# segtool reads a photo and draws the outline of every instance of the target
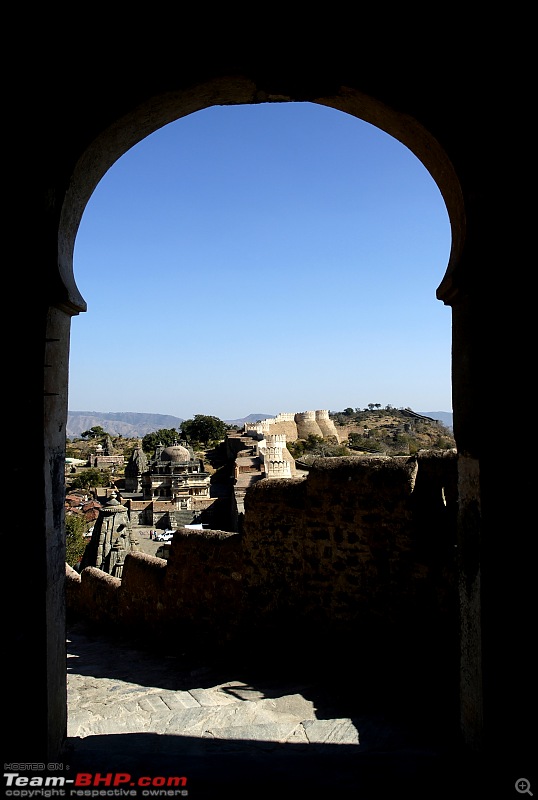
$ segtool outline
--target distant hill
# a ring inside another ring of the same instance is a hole
[[[70,439],[81,436],[82,432],[89,430],[93,427],[99,426],[112,436],[121,436],[125,438],[142,438],[147,434],[162,429],[178,429],[184,419],[169,415],[128,412],[72,411],[68,411],[66,435]]]
[[[99,426],[112,436],[121,436],[125,438],[142,438],[147,434],[162,429],[178,429],[185,419],[169,415],[128,412],[71,411],[70,411],[68,413],[66,436],[70,439],[80,437],[82,433],[94,427]],[[239,419],[223,421],[230,425],[236,425],[240,427],[246,423],[273,417],[274,415],[258,413]]]
[[[169,415],[127,412],[72,411],[68,412],[66,436],[70,439],[81,437],[82,432],[89,430],[93,427],[99,426],[112,436],[121,436],[125,438],[142,438],[147,434],[162,429],[178,429],[185,419]],[[227,420],[223,420],[226,424],[241,427],[246,423],[250,423],[274,417],[275,415],[264,413],[253,413],[242,418]],[[452,412],[418,411],[421,415],[438,420],[452,431]]]

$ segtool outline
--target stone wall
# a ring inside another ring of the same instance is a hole
[[[307,440],[310,435],[318,436],[323,438],[322,432],[316,420],[316,411],[308,411],[295,414],[295,420],[297,427],[298,438]]]
[[[127,554],[121,582],[91,567],[79,574],[67,568],[68,609],[71,614],[149,639],[215,648],[231,645],[242,647],[300,648],[304,653],[329,652],[349,665],[352,651],[360,649],[362,667],[369,663],[371,673],[380,674],[381,665],[416,680],[454,670],[454,682],[458,669],[453,653],[457,651],[457,588],[455,559],[457,498],[456,457],[455,451],[429,451],[412,458],[372,456],[316,460],[306,478],[260,481],[247,490],[242,534],[215,531],[176,531],[168,562],[138,553]]]
[[[329,410],[317,410],[297,413],[279,413],[275,418],[269,418],[253,424],[245,425],[244,433],[257,434],[263,437],[271,435],[285,434],[288,442],[295,442],[298,438],[307,439],[310,434],[326,438],[334,438],[339,441],[338,433],[334,423],[330,418]]]
[[[373,618],[393,627],[424,624],[429,615],[445,616],[453,611],[454,589],[457,497],[454,453],[427,454],[416,459],[381,457],[322,459],[315,463],[306,480],[257,483],[246,496],[243,532],[243,557],[250,576],[250,598],[260,613],[291,617],[301,624],[314,620],[318,631],[340,629],[345,633],[358,624],[368,626]]]
[[[286,439],[291,442],[296,441],[298,437],[297,424],[293,421],[285,420],[283,421],[278,421],[268,428],[267,435],[273,435],[282,434],[286,435]]]
[[[316,410],[315,414],[316,420],[321,431],[321,433],[324,439],[334,437],[337,443],[341,442],[334,422],[330,417],[328,410]]]

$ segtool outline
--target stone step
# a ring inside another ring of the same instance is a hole
[[[147,732],[203,738],[259,741],[292,742],[305,744],[328,742],[358,744],[358,733],[350,719],[317,720],[313,704],[299,693],[272,698],[242,699],[260,693],[239,682],[185,691],[157,690],[105,679],[100,680],[94,691],[85,677],[69,675],[70,703],[68,721],[68,736],[83,737],[93,735]]]

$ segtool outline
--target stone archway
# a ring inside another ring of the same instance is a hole
[[[186,97],[179,93],[172,104],[169,97],[152,99],[152,113],[150,126],[146,109],[140,109],[100,135],[79,160],[66,196],[61,218],[59,251],[62,257],[60,261],[71,306],[77,314],[87,309],[83,298],[79,295],[73,271],[73,259],[74,243],[84,209],[96,185],[110,167],[132,146],[164,125],[206,107],[205,98],[208,92],[213,99],[212,105],[233,104],[253,102],[252,87],[248,85],[238,87],[237,80],[231,88],[222,80],[215,85],[199,87],[199,101],[193,102],[193,91]],[[451,254],[444,282],[450,282],[450,274],[459,257],[465,234],[462,193],[456,176],[445,153],[433,137],[415,121],[408,118],[404,119],[369,98],[349,90],[343,98],[324,98],[321,104],[376,125],[380,129],[399,140],[419,157],[432,176],[439,179],[438,187],[447,205],[453,233]],[[277,102],[295,102],[293,97],[284,99],[280,97]],[[269,97],[263,103],[272,103]]]
[[[76,313],[86,310],[86,305],[76,286],[73,270],[73,255],[75,239],[85,207],[94,189],[109,168],[128,150],[140,141],[167,124],[209,106],[280,102],[294,102],[300,98],[277,96],[260,98],[260,93],[250,81],[220,80],[210,84],[203,84],[186,92],[152,98],[149,108],[140,108],[118,121],[96,139],[77,162],[62,209],[59,231],[59,265],[65,288],[65,299]],[[383,104],[349,88],[342,96],[316,98],[311,101],[354,116],[377,127],[396,139],[413,152],[426,168],[436,183],[445,202],[451,226],[452,242],[450,258],[444,278],[438,292],[439,299],[448,302],[451,292],[451,278],[459,263],[465,240],[465,215],[462,191],[457,176],[447,155],[434,137],[415,120],[391,110]]]
[[[395,90],[382,84],[368,95],[359,90],[359,79],[340,80],[325,75],[296,78],[280,74],[260,77],[254,69],[228,71],[218,66],[210,79],[206,67],[202,79],[195,74],[169,81],[165,91],[158,76],[149,76],[142,85],[116,98],[110,93],[92,109],[87,120],[81,110],[65,135],[70,146],[63,150],[59,124],[49,136],[54,145],[54,165],[37,186],[46,209],[35,229],[43,231],[43,295],[32,299],[37,331],[33,350],[28,353],[25,367],[32,366],[32,388],[36,397],[33,430],[38,435],[44,419],[42,508],[40,523],[46,534],[46,554],[41,550],[30,555],[28,578],[46,582],[46,612],[40,621],[39,640],[44,646],[39,658],[44,672],[35,688],[32,705],[35,716],[36,751],[51,757],[60,751],[66,727],[63,620],[65,615],[64,590],[62,484],[67,406],[70,317],[86,310],[85,302],[78,291],[73,273],[73,255],[75,238],[86,203],[105,171],[133,145],[170,121],[215,104],[307,101],[323,104],[365,120],[398,139],[418,157],[435,180],[446,203],[452,230],[452,248],[449,267],[438,291],[439,298],[450,305],[466,281],[462,263],[467,244],[465,202],[470,188],[462,187],[441,142],[451,145],[455,153],[465,148],[446,119],[429,112],[428,98],[421,98],[414,104],[408,100],[407,88],[400,82]],[[464,366],[455,370],[454,420],[457,439],[467,460],[465,469],[470,478],[469,502],[475,503],[475,440],[470,432],[477,403],[467,401],[470,346],[466,344],[470,306],[460,302],[455,337],[462,349]],[[469,688],[471,714],[479,723],[479,672]],[[43,375],[43,349],[45,353],[45,395],[37,403],[37,374]],[[17,658],[30,661],[33,650],[22,643]],[[32,606],[25,602],[17,612],[22,625]],[[471,662],[475,657],[472,641],[480,632],[470,630],[468,653]],[[26,732],[23,725],[13,741],[25,741]],[[89,83],[77,88],[83,104]],[[44,132],[42,145],[46,150],[47,138]],[[475,720],[469,717],[469,727],[475,726]]]

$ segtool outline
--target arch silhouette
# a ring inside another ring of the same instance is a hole
[[[491,267],[497,256],[499,232],[494,212],[499,199],[497,176],[509,148],[498,150],[495,170],[485,144],[491,136],[491,110],[498,100],[498,83],[477,58],[475,72],[468,61],[446,68],[446,53],[431,54],[426,65],[431,81],[418,83],[404,58],[395,70],[385,73],[338,63],[308,69],[238,56],[235,63],[215,50],[207,59],[177,59],[174,64],[144,63],[144,69],[109,64],[106,80],[98,79],[82,53],[72,53],[69,67],[76,76],[76,87],[68,101],[64,95],[66,65],[43,58],[34,85],[49,113],[46,124],[36,130],[35,107],[23,92],[17,123],[22,134],[13,153],[19,165],[28,165],[25,181],[17,175],[25,200],[16,208],[30,241],[20,248],[32,266],[24,269],[36,282],[20,290],[25,338],[24,351],[13,346],[7,371],[25,413],[25,432],[35,445],[34,522],[24,561],[24,586],[16,575],[11,575],[9,630],[15,632],[5,668],[13,678],[7,712],[10,734],[6,759],[50,759],[62,753],[66,727],[63,484],[71,316],[87,310],[73,275],[73,247],[83,211],[97,183],[113,163],[132,146],[167,123],[212,105],[305,101],[323,104],[365,120],[402,142],[422,162],[438,186],[447,208],[452,236],[450,260],[436,296],[452,309],[452,385],[455,439],[458,445],[461,692],[460,708],[462,737],[470,750],[488,749],[496,754],[509,729],[511,762],[529,745],[524,735],[531,662],[514,658],[521,641],[527,642],[526,611],[530,606],[529,559],[521,558],[533,520],[517,480],[521,470],[499,470],[499,451],[491,439],[483,411],[505,386],[517,395],[522,379],[513,363],[503,363],[502,377],[489,366],[492,356],[517,345],[516,333],[493,313],[497,302],[507,314],[518,308],[522,289],[515,282],[491,280]],[[15,535],[8,537],[7,564],[21,563]],[[27,485],[23,462],[16,464],[12,475],[18,486]],[[27,516],[21,512],[13,527],[21,535],[28,535]],[[499,596],[499,576],[503,577],[502,605]],[[510,548],[502,536],[510,530]],[[12,452],[18,444],[13,430]],[[508,682],[512,696],[504,697]]]
[[[238,81],[228,83],[221,81],[196,87],[199,97],[194,99],[192,89],[185,93],[178,93],[172,97],[168,94],[153,98],[97,137],[82,156],[76,165],[61,213],[58,246],[58,260],[65,287],[65,299],[76,314],[86,310],[86,305],[77,288],[73,268],[73,256],[76,236],[85,207],[97,185],[110,167],[133,146],[162,127],[187,115],[211,106],[222,105],[252,104],[258,102],[271,103],[271,98],[259,99],[257,90],[247,80],[243,85]],[[462,191],[457,177],[448,157],[434,137],[416,121],[394,111],[356,91],[348,90],[344,97],[328,98],[312,101],[343,112],[374,125],[402,143],[416,155],[434,179],[445,202],[450,222],[452,238],[450,258],[438,296],[442,301],[452,273],[461,255],[465,238],[465,217]],[[299,98],[279,98],[275,102],[293,102]],[[208,94],[213,102],[202,101]]]

